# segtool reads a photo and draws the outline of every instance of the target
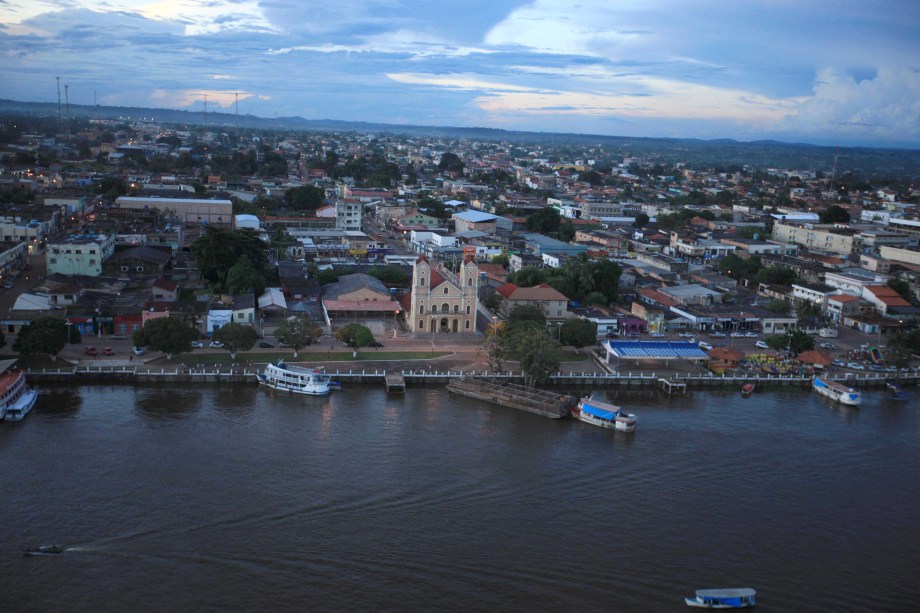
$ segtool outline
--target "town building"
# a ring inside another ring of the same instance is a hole
[[[47,249],[46,259],[48,275],[54,274],[98,276],[102,275],[103,263],[114,254],[115,235],[84,236],[80,235],[68,238],[62,241],[50,242]]]
[[[444,268],[433,267],[426,256],[418,256],[413,268],[411,295],[411,308],[408,319],[409,330],[418,333],[474,333],[476,329],[476,321],[479,302],[478,296],[480,279],[479,270],[474,258],[470,257],[465,258],[456,276]]]

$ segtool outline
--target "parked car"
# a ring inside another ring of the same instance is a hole
[[[744,338],[744,333],[740,332],[732,332],[731,335],[732,338]]]
[[[745,337],[750,338],[756,338],[760,335],[756,332],[750,331],[745,333]]]
[[[103,350],[103,354],[106,356],[113,356],[114,352],[112,348],[110,347],[104,347]]]
[[[833,365],[839,367],[845,367],[847,363],[842,360],[838,359],[834,359],[832,362]]]
[[[136,355],[140,356],[145,354],[145,348],[141,347],[134,346],[133,348],[132,346],[132,352]]]
[[[861,364],[857,362],[850,362],[846,364],[846,367],[853,370],[865,370],[865,367]]]
[[[203,342],[199,341],[195,340],[197,341],[191,341],[190,346],[193,348],[203,348],[204,346]]]
[[[650,334],[651,337],[656,338],[662,338],[666,337],[666,334],[662,332],[654,332]]]
[[[262,341],[258,344],[260,348],[274,348],[274,345],[271,343],[266,341]]]
[[[684,338],[693,338],[693,334],[689,332],[682,332],[678,334],[679,337]]]
[[[373,341],[367,346],[371,347],[378,348],[385,346],[383,344],[377,341]]]
[[[755,343],[755,347],[762,349],[769,349],[769,345],[763,340],[759,340]]]
[[[209,346],[212,348],[221,348],[224,346],[222,342],[214,340],[210,342]]]
[[[713,332],[710,337],[717,338],[725,338],[726,334],[722,332]]]
[[[820,344],[820,348],[831,350],[836,349],[836,347],[833,343],[825,342],[824,342]]]
[[[702,349],[708,351],[713,349],[712,345],[706,342],[702,341],[701,340],[698,344],[698,346]]]

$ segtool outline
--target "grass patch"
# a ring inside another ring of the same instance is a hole
[[[560,362],[564,363],[569,362],[579,362],[591,359],[591,356],[587,354],[579,354],[574,352],[568,351],[562,351],[560,354]]]

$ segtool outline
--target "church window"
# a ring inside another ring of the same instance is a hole
[[[424,314],[424,306],[425,305],[421,304],[419,306],[419,314]]]
[[[445,295],[449,293],[449,288],[447,287],[445,287],[443,291],[443,292]]]

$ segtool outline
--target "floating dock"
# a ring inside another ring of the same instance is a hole
[[[393,373],[387,372],[385,375],[385,384],[387,392],[405,392],[406,385],[404,376],[400,373]]]
[[[465,396],[532,413],[551,418],[557,419],[568,415],[569,409],[577,404],[577,398],[570,395],[564,395],[504,381],[491,381],[464,377],[451,380],[447,386],[448,391]]]

